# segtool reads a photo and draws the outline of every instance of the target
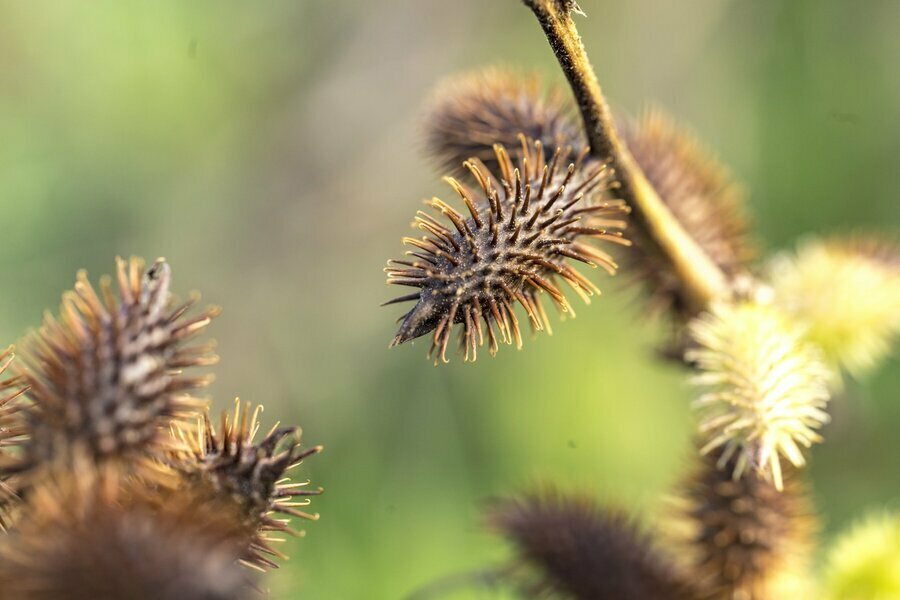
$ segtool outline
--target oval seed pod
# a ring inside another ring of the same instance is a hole
[[[190,317],[187,313],[197,297],[179,306],[171,306],[170,288],[171,270],[161,258],[147,270],[140,259],[133,258],[127,262],[117,258],[118,295],[113,292],[109,277],[101,279],[99,295],[80,271],[74,290],[64,294],[59,318],[47,313],[42,327],[25,341],[22,360],[29,404],[18,413],[19,425],[30,433],[18,461],[8,469],[18,474],[16,487],[27,487],[27,479],[38,478],[41,466],[68,459],[75,447],[98,460],[119,460],[138,467],[156,465],[153,459],[162,456],[172,444],[168,429],[172,420],[192,415],[206,403],[187,394],[190,390],[206,386],[210,376],[193,377],[181,374],[185,368],[215,364],[217,359],[210,344],[192,345],[188,342],[208,325],[219,310],[212,308]]]
[[[648,599],[663,600],[688,600],[696,597],[688,583],[682,579],[667,557],[660,553],[647,534],[641,531],[632,518],[621,512],[601,508],[585,496],[565,496],[550,489],[498,504],[489,515],[489,525],[512,543],[519,555],[520,566],[525,568],[518,578],[529,597],[559,597],[598,600]]]
[[[471,157],[481,160],[489,170],[496,172],[499,168],[493,146],[499,144],[509,148],[517,147],[520,134],[539,141],[547,148],[565,147],[582,148],[585,143],[580,124],[572,119],[573,109],[564,91],[554,87],[545,88],[539,76],[497,67],[451,77],[437,88],[425,121],[427,149],[447,172],[462,172],[460,166]]]
[[[389,261],[387,283],[418,288],[417,292],[387,302],[416,301],[415,305],[402,319],[393,346],[433,332],[431,356],[444,363],[453,324],[462,324],[460,340],[467,360],[475,360],[477,347],[487,338],[491,354],[495,354],[501,340],[521,347],[521,331],[512,305],[522,304],[534,330],[550,329],[540,297],[546,293],[562,312],[574,313],[558,283],[561,279],[586,301],[600,290],[566,261],[570,260],[604,268],[612,276],[618,267],[609,254],[585,241],[592,239],[624,246],[630,244],[622,235],[627,207],[619,200],[608,199],[608,192],[616,187],[606,166],[585,160],[584,152],[569,162],[569,151],[558,150],[547,160],[542,144],[521,139],[522,152],[516,163],[501,145],[494,148],[501,171],[496,178],[476,159],[465,164],[479,188],[474,192],[453,178],[447,179],[468,209],[467,217],[436,197],[429,204],[450,222],[446,224],[420,210],[414,223],[429,235],[403,240],[412,247],[407,259]]]
[[[720,600],[742,599],[763,600],[771,598],[812,597],[799,591],[808,585],[814,536],[817,530],[814,514],[808,494],[798,474],[789,468],[785,474],[783,490],[779,491],[767,480],[752,471],[735,480],[736,457],[732,457],[724,463],[720,462],[723,454],[721,449],[705,454],[695,453],[697,464],[688,478],[677,487],[664,523],[674,555],[701,593],[699,597]]]
[[[822,440],[816,430],[830,419],[825,409],[829,396],[828,387],[831,375],[818,350],[804,339],[804,329],[775,307],[748,301],[733,303],[717,302],[705,313],[691,322],[688,328],[695,346],[685,354],[685,359],[700,369],[692,381],[705,392],[693,403],[701,418],[700,431],[704,439],[703,454],[721,450],[721,464],[733,462],[735,479],[752,469],[770,479],[778,490],[782,488],[782,471],[780,459],[782,455],[798,468],[806,464],[801,449]]]
[[[258,416],[263,407],[236,402],[233,415],[223,412],[218,430],[211,422],[207,413],[200,419],[194,429],[178,423],[172,431],[182,449],[175,454],[175,466],[183,475],[183,485],[193,488],[200,497],[208,497],[217,503],[232,506],[242,524],[245,544],[241,557],[243,563],[260,571],[279,566],[270,557],[286,559],[273,545],[285,541],[278,534],[299,535],[283,517],[296,517],[308,520],[318,520],[318,514],[308,513],[300,509],[309,504],[310,496],[322,494],[321,488],[308,489],[308,482],[292,483],[285,473],[301,464],[304,459],[321,451],[323,446],[300,449],[300,428],[275,426],[258,442],[253,442],[260,427]]]

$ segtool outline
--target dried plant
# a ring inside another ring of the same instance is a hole
[[[808,560],[817,528],[812,507],[802,481],[794,471],[788,471],[781,491],[754,472],[735,479],[736,457],[723,461],[724,452],[699,454],[693,474],[676,489],[669,520],[670,544],[695,583],[703,598],[722,599],[787,597],[808,572]]]
[[[584,148],[584,134],[571,120],[571,110],[558,87],[549,87],[545,93],[537,75],[521,75],[509,69],[490,68],[452,78],[435,92],[437,101],[425,121],[428,151],[449,169],[455,168],[471,157],[476,157],[495,171],[498,166],[493,147],[499,143],[508,148],[517,148],[517,137],[522,134],[542,142],[545,148]],[[741,188],[698,140],[659,109],[645,111],[638,120],[623,119],[622,135],[634,158],[675,218],[725,273],[736,275],[744,272],[755,255],[754,245],[749,238],[747,217]],[[627,277],[642,284],[649,295],[651,313],[671,311],[674,316],[686,317],[690,302],[681,286],[681,280],[649,240],[641,240],[640,230],[635,230],[635,249],[621,253]]]
[[[491,172],[498,172],[500,166],[493,148],[498,144],[510,149],[519,146],[519,135],[541,142],[548,149],[571,147],[580,150],[585,144],[581,129],[573,118],[573,108],[561,90],[555,87],[546,88],[538,74],[523,74],[512,70],[495,67],[451,78],[435,91],[433,104],[425,120],[427,128],[426,138],[428,150],[447,172],[461,172],[460,167],[468,159],[479,159]]]
[[[488,524],[515,547],[514,567],[494,574],[523,594],[597,600],[679,599],[760,600],[789,597],[886,598],[900,594],[900,529],[896,515],[870,519],[836,544],[819,582],[809,568],[817,523],[802,477],[804,449],[819,441],[840,372],[862,377],[884,362],[900,332],[900,249],[877,234],[812,241],[756,270],[742,195],[726,170],[683,128],[657,112],[616,125],[571,16],[584,13],[575,0],[524,0],[537,19],[573,92],[574,104],[538,78],[496,68],[453,80],[439,89],[429,114],[428,151],[461,179],[446,178],[467,210],[462,213],[436,197],[414,219],[424,238],[407,238],[407,259],[389,261],[388,283],[417,289],[388,303],[415,302],[401,319],[392,346],[429,335],[433,362],[443,362],[455,326],[464,358],[473,361],[480,346],[495,354],[501,342],[523,346],[518,314],[525,315],[534,331],[550,330],[543,295],[563,314],[575,315],[562,283],[587,302],[600,291],[578,263],[617,273],[619,254],[628,276],[643,282],[654,310],[667,310],[676,329],[678,357],[701,391],[696,401],[699,435],[691,473],[676,487],[672,509],[661,521],[659,539],[637,524],[642,517],[599,506],[589,497],[544,490],[495,504]],[[82,272],[57,316],[48,315],[0,386],[0,526],[0,598],[132,598],[243,599],[260,592],[254,572],[277,567],[279,534],[293,534],[287,518],[317,519],[303,509],[322,490],[291,482],[285,474],[322,447],[301,448],[299,428],[274,426],[257,442],[259,408],[240,403],[214,427],[207,402],[189,395],[210,380],[181,370],[215,363],[211,345],[189,343],[219,312],[212,308],[189,317],[194,298],[179,307],[171,303],[169,265],[135,260],[117,262],[118,293],[106,277],[96,292]],[[0,352],[0,374],[11,365],[12,351]]]
[[[21,410],[20,396],[27,390],[24,386],[24,379],[20,376],[6,377],[6,373],[14,358],[14,348],[11,346],[0,353],[0,377],[5,377],[0,382],[0,530],[6,530],[10,516],[8,513],[17,500],[16,491],[7,481],[13,475],[6,466],[17,462],[16,453],[20,452],[21,445],[27,438],[27,431],[23,426],[19,417]]]
[[[43,326],[26,340],[20,361],[22,376],[28,385],[27,404],[10,417],[14,427],[27,429],[29,435],[16,459],[3,468],[10,475],[11,486],[19,493],[28,487],[29,481],[40,478],[43,466],[68,461],[75,449],[85,452],[97,461],[114,460],[140,467],[148,466],[170,449],[169,423],[192,415],[206,403],[187,393],[208,384],[210,376],[183,376],[181,369],[214,364],[217,359],[210,344],[191,345],[186,342],[208,325],[219,309],[212,308],[191,317],[187,314],[197,297],[173,308],[169,291],[171,276],[170,267],[160,259],[147,270],[140,259],[117,260],[118,295],[113,292],[110,278],[101,279],[99,295],[80,271],[73,291],[64,294],[59,318],[47,313]]]
[[[547,319],[538,316],[538,292],[548,292],[565,312],[571,309],[554,288],[539,284],[562,265],[560,257],[509,245],[522,240],[482,229],[487,215],[517,234],[524,189],[537,189],[534,151],[557,146],[556,154],[582,150],[566,176],[577,182],[587,169],[604,168],[603,190],[613,191],[630,215],[628,234],[634,244],[617,252],[625,276],[643,282],[650,298],[649,311],[668,311],[676,333],[671,353],[687,368],[700,393],[694,404],[699,422],[694,471],[676,491],[675,509],[659,525],[670,533],[663,548],[651,548],[647,538],[616,511],[598,509],[586,498],[536,494],[504,503],[490,513],[490,524],[517,547],[519,568],[491,572],[526,593],[584,599],[705,598],[720,600],[763,600],[788,597],[829,597],[829,589],[820,589],[809,567],[815,542],[815,515],[800,479],[805,449],[822,440],[820,429],[829,421],[828,400],[839,384],[839,370],[859,377],[883,363],[900,331],[900,248],[879,234],[868,234],[809,242],[794,255],[782,255],[758,269],[742,193],[725,168],[684,128],[655,110],[636,120],[614,121],[571,15],[583,12],[573,0],[523,0],[536,17],[570,85],[583,127],[573,127],[565,100],[553,89],[546,91],[531,78],[516,79],[512,71],[488,70],[443,85],[427,126],[429,151],[444,163],[467,158],[468,178],[482,186],[477,198],[460,183],[450,180],[471,212],[467,218],[437,200],[432,205],[449,217],[456,231],[422,215],[417,221],[430,237],[413,241],[415,259],[389,267],[389,282],[410,285],[422,291],[400,299],[418,302],[403,319],[395,344],[434,331],[432,353],[443,359],[452,324],[462,323],[461,343],[471,359],[481,335],[480,320],[487,320],[492,350],[496,349],[494,324],[508,342],[510,327],[517,342],[515,299],[539,330]],[[879,590],[893,590],[888,577],[877,577],[844,559],[847,571],[825,582],[848,598],[876,598]],[[867,536],[868,556],[876,571],[897,556],[882,539]],[[510,272],[511,248],[515,259],[526,251],[543,260],[505,280],[496,275]],[[859,592],[843,585],[857,576],[879,584]],[[541,145],[511,146],[517,135],[537,138]],[[491,160],[499,174],[496,185],[482,163]],[[571,195],[572,183],[566,180],[556,195]],[[892,528],[883,522],[870,528],[884,533]],[[667,551],[679,559],[670,569]],[[612,256],[602,262],[616,272]],[[577,247],[574,235],[563,248]]]
[[[260,426],[258,419],[262,406],[253,409],[249,403],[242,405],[237,401],[232,416],[223,411],[218,431],[212,424],[206,412],[193,429],[180,424],[175,426],[174,436],[183,444],[183,450],[176,453],[175,464],[185,480],[184,484],[200,495],[223,505],[229,505],[239,517],[246,542],[241,558],[244,563],[261,570],[278,567],[269,557],[287,558],[273,546],[285,540],[271,534],[299,535],[283,517],[296,517],[308,520],[317,520],[319,516],[298,509],[309,504],[309,496],[322,494],[321,488],[307,489],[308,482],[293,483],[285,475],[291,469],[300,465],[304,459],[322,450],[322,446],[300,449],[300,428],[273,426],[259,442],[253,443]]]
[[[97,469],[86,455],[82,455],[69,471],[58,469],[36,486],[29,498],[23,517],[11,534],[0,541],[0,597],[22,600],[109,600],[127,598],[137,600],[232,600],[250,597],[254,587],[246,571],[234,567],[238,549],[236,524],[221,507],[196,502],[188,498],[166,502],[160,511],[157,503],[143,496],[153,491],[136,489],[123,490],[116,469],[108,466]]]
[[[175,308],[171,305],[169,266],[161,259],[145,271],[142,260],[118,261],[119,294],[113,294],[109,278],[101,280],[99,296],[80,272],[74,291],[65,294],[59,319],[47,315],[44,326],[28,339],[21,374],[3,381],[0,404],[0,508],[8,534],[0,539],[0,598],[33,599],[136,599],[239,600],[260,595],[251,570],[276,565],[266,556],[287,557],[273,547],[272,532],[295,533],[278,515],[317,518],[298,509],[322,489],[305,490],[305,483],[290,483],[285,473],[322,447],[300,449],[299,427],[275,427],[256,444],[258,410],[238,406],[233,418],[224,415],[220,432],[209,424],[207,403],[187,394],[207,384],[209,376],[184,376],[182,369],[216,363],[211,344],[191,344],[187,341],[207,326],[218,309],[187,316],[197,297]],[[13,357],[8,349],[0,358],[4,371]]]
[[[447,180],[465,203],[470,216],[465,216],[437,198],[429,204],[448,219],[449,227],[420,210],[415,224],[429,235],[421,239],[404,238],[415,250],[408,253],[412,260],[393,260],[387,269],[388,283],[419,288],[417,292],[388,302],[416,301],[415,306],[404,316],[392,346],[434,332],[430,355],[436,363],[445,361],[453,324],[462,323],[460,341],[467,360],[475,360],[478,346],[489,340],[489,352],[495,354],[500,340],[522,346],[521,331],[513,307],[516,301],[523,307],[534,330],[550,328],[540,297],[545,292],[563,313],[575,313],[556,281],[562,279],[587,302],[599,289],[568,263],[567,259],[593,266],[599,265],[613,275],[617,267],[610,254],[582,241],[589,238],[626,246],[621,230],[625,225],[621,218],[628,212],[620,200],[608,199],[610,173],[605,165],[585,160],[584,152],[570,161],[570,152],[557,149],[548,160],[542,144],[522,138],[520,160],[516,164],[502,145],[494,148],[501,172],[497,180],[476,158],[464,164],[479,187],[476,193],[451,177]],[[486,326],[487,337],[482,330],[482,320]]]
[[[625,512],[599,508],[588,496],[565,496],[555,490],[545,490],[518,498],[496,504],[489,514],[489,525],[510,541],[516,549],[525,572],[520,576],[525,595],[538,597],[555,593],[565,597],[598,598],[690,599],[695,596],[690,584],[682,578],[669,559],[655,548],[651,540]]]

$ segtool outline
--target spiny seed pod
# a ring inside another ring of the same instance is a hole
[[[745,214],[743,194],[730,175],[701,145],[694,137],[677,126],[659,110],[650,110],[635,122],[625,121],[620,128],[623,138],[635,160],[675,218],[711,259],[729,276],[743,271],[755,253],[748,236],[748,226]],[[689,307],[680,278],[665,259],[654,252],[653,246],[640,237],[637,232],[634,236],[634,248],[623,254],[623,261],[634,280],[646,282],[652,312],[672,311],[676,316],[689,316]]]
[[[9,524],[9,510],[16,500],[15,490],[6,483],[11,474],[8,470],[8,466],[17,462],[15,454],[27,438],[27,431],[22,426],[22,421],[20,417],[21,405],[19,401],[20,396],[26,391],[23,378],[18,375],[0,380],[0,531],[4,531]],[[4,375],[14,358],[14,348],[11,346],[0,353],[0,378]]]
[[[98,460],[111,459],[136,464],[150,464],[149,460],[167,451],[171,441],[168,431],[170,421],[193,414],[206,403],[191,397],[186,392],[206,385],[211,378],[182,376],[183,368],[209,365],[217,361],[210,345],[185,345],[188,340],[205,328],[218,311],[212,308],[195,316],[185,316],[197,297],[178,307],[170,307],[170,267],[161,259],[145,271],[143,261],[134,258],[129,262],[117,259],[118,299],[112,291],[109,277],[101,280],[99,296],[81,271],[73,291],[64,294],[59,319],[47,313],[43,327],[29,337],[22,360],[27,367],[23,374],[30,388],[27,395],[31,403],[20,415],[31,436],[13,470],[26,475],[53,461],[66,460],[76,446]]]
[[[456,172],[465,161],[472,157],[480,159],[492,172],[499,168],[493,146],[498,143],[508,148],[517,147],[519,134],[541,141],[545,148],[568,147],[581,148],[586,144],[579,124],[572,119],[572,108],[566,95],[558,88],[545,88],[539,76],[495,67],[451,78],[437,88],[433,104],[425,121],[428,150],[447,171]]]
[[[501,502],[489,515],[489,525],[514,545],[526,570],[524,589],[529,596],[542,597],[551,594],[587,600],[687,599],[696,597],[666,558],[656,550],[648,537],[637,527],[632,519],[623,513],[598,507],[590,499],[580,496],[565,496],[553,491],[544,491],[518,499]]]
[[[900,598],[900,513],[886,511],[869,515],[840,536],[829,552],[825,571],[823,597],[829,600]]]
[[[700,431],[706,441],[701,451],[705,454],[721,448],[721,464],[734,460],[734,477],[739,479],[750,467],[771,480],[777,489],[782,489],[782,471],[779,455],[783,455],[798,468],[806,463],[799,446],[807,447],[822,440],[815,430],[830,419],[824,408],[829,398],[828,386],[831,376],[816,347],[804,340],[804,329],[774,307],[747,301],[734,303],[715,302],[709,311],[690,323],[689,331],[696,346],[685,354],[686,361],[696,364],[700,371],[692,380],[706,391],[694,404],[701,418]]]
[[[751,472],[736,481],[731,475],[736,467],[734,456],[721,465],[722,452],[716,451],[699,456],[699,464],[689,479],[680,486],[672,504],[673,513],[668,520],[674,554],[682,560],[684,569],[696,583],[703,598],[719,600],[761,600],[796,597],[787,593],[802,586],[806,576],[816,527],[807,493],[797,475],[789,470],[786,474],[783,490],[779,491],[768,481]],[[812,597],[800,593],[799,597]]]
[[[872,235],[843,238],[812,239],[801,245],[794,256],[783,254],[772,261],[769,271],[777,302],[793,317],[808,326],[808,338],[822,349],[829,363],[855,377],[861,377],[872,371],[886,359],[900,333],[900,246]]]
[[[253,583],[247,571],[236,567],[239,548],[232,518],[218,506],[176,498],[161,506],[155,501],[146,502],[140,489],[125,493],[120,490],[121,481],[104,466],[97,474],[91,475],[90,458],[83,455],[78,467],[67,473],[60,470],[36,485],[29,497],[22,518],[10,534],[0,541],[0,597],[21,600],[109,600],[123,598],[131,600],[238,600],[253,597]]]
[[[570,304],[555,282],[563,279],[586,301],[599,291],[593,283],[567,263],[568,259],[603,268],[613,275],[618,267],[607,253],[580,240],[590,238],[628,246],[622,235],[627,208],[621,201],[605,199],[608,191],[616,187],[606,166],[585,161],[584,152],[566,166],[570,153],[558,149],[547,162],[542,144],[521,139],[522,151],[517,166],[501,145],[494,148],[501,171],[497,181],[478,159],[464,163],[481,190],[476,194],[454,179],[446,179],[468,207],[468,218],[437,198],[429,203],[450,221],[449,227],[421,210],[416,217],[416,225],[430,235],[422,238],[404,238],[413,249],[406,260],[391,260],[387,269],[389,284],[416,287],[420,291],[387,302],[417,301],[415,306],[404,316],[392,346],[434,332],[430,357],[446,362],[446,350],[454,323],[462,324],[460,341],[467,360],[475,360],[477,347],[485,342],[481,322],[485,321],[491,355],[497,352],[498,338],[521,347],[521,331],[512,306],[517,302],[523,306],[534,330],[550,329],[539,295],[545,291],[561,311],[574,314]]]
[[[322,489],[304,489],[310,482],[291,483],[285,475],[287,471],[301,464],[304,459],[322,450],[322,446],[300,449],[300,429],[296,427],[280,427],[276,424],[258,444],[253,441],[260,427],[258,419],[261,406],[253,410],[249,402],[243,406],[236,400],[233,416],[223,411],[219,431],[213,426],[207,413],[202,417],[194,429],[177,424],[173,432],[183,449],[177,456],[176,464],[185,477],[185,484],[221,503],[227,503],[235,508],[244,529],[246,546],[241,558],[246,565],[261,570],[279,566],[266,555],[284,559],[288,557],[274,548],[273,544],[285,541],[271,533],[298,535],[289,525],[289,521],[277,518],[278,515],[313,520],[318,520],[318,514],[311,514],[298,509],[309,504],[309,496],[322,494]]]

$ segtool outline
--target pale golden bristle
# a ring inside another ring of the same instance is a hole
[[[704,392],[694,404],[701,418],[700,431],[704,441],[701,453],[721,452],[721,462],[730,462],[734,457],[734,476],[738,478],[751,469],[771,480],[779,490],[782,485],[781,456],[797,467],[806,463],[801,449],[821,440],[817,430],[830,419],[825,409],[829,396],[828,387],[831,375],[815,347],[804,340],[804,329],[775,307],[747,301],[734,303],[716,302],[707,313],[689,323],[689,332],[695,345],[684,357],[700,369],[692,379]]]

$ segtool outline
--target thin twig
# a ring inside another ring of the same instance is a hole
[[[636,225],[642,228],[649,240],[664,257],[671,262],[695,308],[702,308],[715,298],[730,295],[730,284],[725,274],[684,229],[661,199],[616,133],[612,118],[598,81],[571,16],[577,5],[573,0],[523,0],[536,16],[569,82],[580,110],[593,156],[610,163],[618,175],[623,199],[632,207]]]

